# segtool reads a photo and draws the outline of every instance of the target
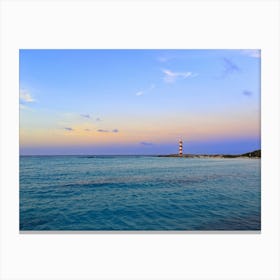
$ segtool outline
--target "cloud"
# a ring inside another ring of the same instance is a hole
[[[234,74],[236,72],[240,72],[241,70],[240,68],[229,59],[227,58],[223,58],[224,66],[223,76],[225,77],[229,75]]]
[[[160,56],[156,59],[160,62],[166,62],[170,59],[166,56]]]
[[[192,72],[174,72],[170,70],[166,69],[164,69],[161,71],[165,74],[164,78],[163,78],[166,83],[174,83],[176,80],[181,79],[185,79],[194,75],[193,74]]]
[[[74,129],[70,127],[64,127],[64,130],[71,131],[75,130]]]
[[[99,122],[102,120],[100,118],[96,118],[96,121]]]
[[[150,87],[144,90],[138,91],[136,94],[136,96],[141,96],[149,92],[155,88],[156,87],[155,84],[152,84],[149,86]]]
[[[27,109],[28,109],[28,107],[22,104],[18,104],[20,105],[20,109],[24,110]]]
[[[140,144],[146,146],[150,146],[154,144],[150,142],[149,142],[140,142]]]
[[[87,128],[85,129],[83,130],[85,131],[91,131],[91,130]]]
[[[20,92],[20,101],[26,103],[36,102],[35,101],[35,100],[28,91],[21,89]]]
[[[117,133],[120,131],[118,129],[114,129],[110,131],[111,130],[99,129],[96,131],[103,133],[107,133],[111,132],[113,133]]]
[[[88,114],[80,114],[80,116],[84,118],[88,118],[88,119],[92,117]]]
[[[246,96],[249,96],[253,95],[253,92],[247,90],[243,90],[242,94]]]
[[[256,58],[260,58],[261,56],[261,51],[258,49],[248,49],[246,50],[241,50],[241,53],[249,57]]]

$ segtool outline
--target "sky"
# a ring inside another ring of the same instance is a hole
[[[132,155],[169,154],[178,153],[178,140],[183,139],[184,153],[203,154],[238,154],[260,149],[260,73],[261,55],[260,50],[163,50],[32,50],[22,49],[19,53],[20,82],[19,97],[20,119],[20,155],[64,155],[68,154],[121,155]]]

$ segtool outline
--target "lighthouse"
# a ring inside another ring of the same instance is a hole
[[[181,138],[179,141],[179,156],[182,157],[183,153],[183,142]]]

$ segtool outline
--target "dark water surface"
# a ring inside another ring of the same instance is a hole
[[[260,159],[209,159],[169,158],[142,156],[20,156],[20,230],[260,230],[261,224],[260,220],[261,196]]]

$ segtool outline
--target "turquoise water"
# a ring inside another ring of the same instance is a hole
[[[20,230],[261,230],[261,196],[260,159],[208,159],[166,158],[146,156],[20,156]]]

